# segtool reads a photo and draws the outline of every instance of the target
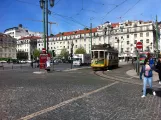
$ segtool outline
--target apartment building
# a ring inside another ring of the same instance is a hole
[[[151,21],[143,22],[145,21],[124,21],[126,22],[119,23],[115,23],[105,22],[104,24],[100,25],[96,28],[92,28],[92,42],[91,39],[91,31],[87,29],[88,30],[80,30],[60,33],[52,37],[49,37],[49,50],[55,50],[57,56],[58,55],[59,55],[62,49],[65,48],[70,52],[68,53],[72,52],[70,50],[73,42],[74,46],[73,47],[73,51],[74,53],[76,49],[80,47],[84,47],[87,53],[90,53],[91,48],[91,44],[94,45],[102,44],[106,43],[109,44],[119,50],[119,57],[129,57],[135,55],[136,51],[136,43],[139,42],[139,41],[143,43],[143,51],[147,51],[154,52],[156,44],[155,39],[156,39],[156,35],[154,23]],[[44,42],[43,38],[39,37],[37,37],[37,49],[42,50],[43,47],[44,49]],[[22,49],[22,45],[20,48],[20,45],[18,49]]]
[[[9,58],[16,59],[16,39],[10,36],[11,35],[5,35],[7,34],[0,33],[0,58]]]
[[[37,50],[37,39],[41,39],[40,38],[39,36],[29,36],[27,37],[23,37],[18,40],[17,41],[17,51],[23,51],[28,53],[28,60],[31,60],[31,55],[33,55],[33,52],[36,48]]]

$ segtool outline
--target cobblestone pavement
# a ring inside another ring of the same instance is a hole
[[[138,79],[132,78],[125,74],[127,69],[131,69],[131,65],[125,65],[118,69],[116,69],[102,73],[99,70],[97,75],[90,69],[80,70],[74,71],[58,72],[41,74],[37,75],[32,73],[32,71],[12,71],[9,73],[4,71],[0,73],[1,78],[0,81],[0,119],[5,120],[10,119],[15,120],[26,116],[28,119],[37,120],[160,120],[161,116],[161,100],[160,91],[158,89],[157,97],[149,94],[145,98],[141,98],[142,92],[141,93],[142,88],[141,83]],[[122,81],[127,77],[126,81]],[[118,81],[113,78],[118,78]],[[127,82],[128,80],[134,82]],[[110,76],[111,78],[106,77]]]

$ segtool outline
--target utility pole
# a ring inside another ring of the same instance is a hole
[[[158,60],[158,27],[157,14],[156,17],[156,60]]]
[[[49,43],[48,34],[48,16],[49,12],[48,7],[48,0],[40,0],[40,6],[43,10],[43,21],[44,35],[44,47],[46,51],[47,49],[47,54],[48,52],[48,41]],[[53,7],[54,5],[54,1],[56,0],[50,0],[50,6]],[[46,15],[46,21],[45,18],[45,13]],[[47,42],[47,48],[46,45],[46,40]],[[46,3],[46,7],[45,9],[45,5]]]
[[[47,42],[47,54],[48,52],[49,46],[48,48],[49,44],[48,41],[49,43],[48,32],[48,11],[49,13],[48,8],[48,0],[46,0],[46,30]]]
[[[90,23],[90,27],[91,39],[91,45],[90,48],[91,46],[90,51],[91,54],[92,46],[92,23]]]
[[[45,1],[44,0],[40,0],[40,7],[42,8],[43,16],[43,33],[44,45],[45,51],[46,49],[46,38],[45,25]]]

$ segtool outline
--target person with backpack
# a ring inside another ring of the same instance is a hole
[[[145,59],[144,64],[142,67],[140,74],[140,78],[142,81],[142,76],[144,73],[143,86],[143,95],[141,96],[142,98],[146,97],[146,90],[147,82],[149,84],[150,88],[152,91],[154,96],[157,94],[155,92],[152,88],[152,84],[153,70],[153,66],[149,64],[149,60],[147,59]]]

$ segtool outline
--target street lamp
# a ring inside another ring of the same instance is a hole
[[[40,2],[40,8],[43,9],[44,7],[44,5],[45,1],[43,0],[38,1]]]
[[[54,5],[55,0],[50,0],[50,6],[53,7]]]

